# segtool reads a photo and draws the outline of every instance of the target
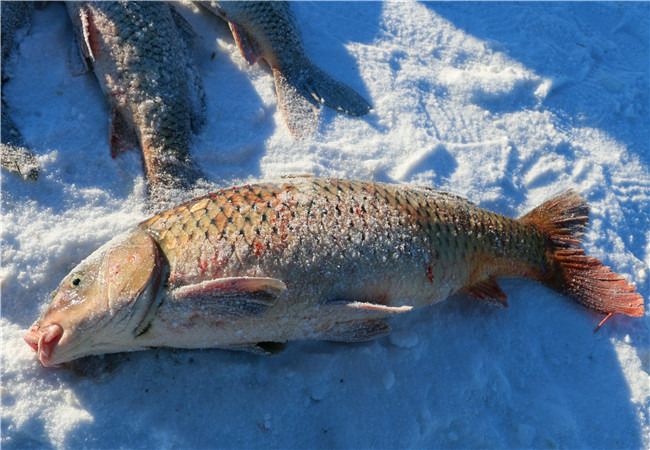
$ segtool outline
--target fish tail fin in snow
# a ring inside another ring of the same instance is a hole
[[[308,57],[304,57],[299,63],[283,69],[273,68],[276,89],[280,106],[287,124],[291,132],[299,139],[311,133],[317,127],[319,107],[323,104],[335,110],[353,116],[360,116],[369,112],[372,108],[370,104],[354,90],[345,84],[333,78],[323,70],[312,62]]]
[[[596,259],[587,255],[581,245],[583,235],[588,223],[589,208],[585,199],[571,189],[549,200],[520,219],[531,222],[538,226],[545,234],[549,243],[549,256],[551,271],[543,276],[541,281],[550,287],[568,296],[577,302],[591,309],[608,315],[605,320],[612,314],[622,314],[638,317],[644,314],[644,299],[636,292],[636,287]]]

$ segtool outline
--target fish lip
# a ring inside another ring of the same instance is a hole
[[[40,326],[35,324],[30,327],[27,333],[23,337],[24,340],[33,350],[38,352],[38,344],[40,337],[40,333],[38,333]]]
[[[64,332],[63,328],[58,324],[53,323],[45,326],[34,324],[24,336],[23,338],[28,345],[38,353],[38,356],[42,364],[47,367],[57,366],[58,364],[54,363],[51,358],[54,350],[56,346],[62,337]]]

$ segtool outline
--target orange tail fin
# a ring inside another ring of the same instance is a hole
[[[626,280],[596,259],[587,255],[581,245],[583,235],[588,223],[589,208],[585,200],[571,189],[547,201],[520,219],[534,223],[542,230],[549,240],[549,257],[552,269],[541,281],[590,309],[607,314],[616,313],[639,317],[644,314],[644,299],[636,292],[636,287],[629,284]]]

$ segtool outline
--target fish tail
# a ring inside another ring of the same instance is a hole
[[[540,281],[557,291],[561,292],[586,307],[605,314],[622,314],[638,317],[644,314],[644,299],[636,292],[636,287],[596,259],[586,254],[581,245],[583,236],[588,223],[589,208],[585,199],[571,189],[546,202],[526,215],[520,220],[533,223],[542,230],[548,241],[548,257],[551,270],[542,276]]]
[[[295,136],[300,138],[312,131],[317,125],[318,109],[322,103],[331,108],[352,116],[360,116],[369,112],[372,108],[368,102],[350,87],[332,77],[305,56],[300,63],[294,64],[283,70],[274,68],[274,75],[277,95],[288,127]]]

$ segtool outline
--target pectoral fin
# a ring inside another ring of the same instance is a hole
[[[207,281],[201,283],[180,287],[171,291],[171,298],[175,306],[196,309],[205,314],[222,317],[241,317],[262,314],[275,304],[278,298],[286,289],[286,285],[281,281],[273,278],[251,277],[244,277],[240,278],[225,278]]]
[[[508,307],[507,296],[503,291],[496,280],[491,277],[484,280],[482,280],[469,286],[464,287],[460,292],[464,293],[496,306],[503,307]]]

